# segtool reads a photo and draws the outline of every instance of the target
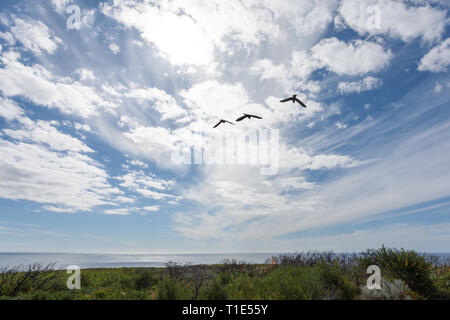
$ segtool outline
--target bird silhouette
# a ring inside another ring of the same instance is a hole
[[[247,114],[244,113],[244,115],[235,120],[238,122],[239,122],[247,118],[250,119],[254,118],[259,119],[263,119],[262,117],[254,115]]]
[[[292,97],[279,101],[283,103],[290,101],[294,102],[292,103],[298,102],[302,107],[307,108],[307,107],[302,101],[297,98],[297,95],[293,95]]]
[[[217,128],[219,125],[223,124],[228,123],[232,125],[233,125],[235,124],[231,122],[226,120],[221,119],[213,128]]]

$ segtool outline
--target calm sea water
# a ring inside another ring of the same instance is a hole
[[[251,263],[264,263],[266,259],[274,255],[269,253],[265,254],[174,254],[79,254],[57,253],[0,253],[0,267],[5,266],[10,266],[23,265],[35,263],[56,263],[56,268],[62,269],[69,265],[76,265],[82,268],[110,268],[133,267],[163,267],[167,262],[171,261],[183,264],[187,263],[194,264],[215,264],[220,262],[225,259],[234,259]]]
[[[70,265],[76,265],[82,268],[110,268],[133,267],[163,267],[167,262],[171,261],[179,263],[202,264],[214,264],[219,263],[225,259],[234,259],[251,263],[264,263],[268,257],[278,254],[274,253],[236,254],[79,254],[57,253],[0,253],[0,267],[5,266],[10,266],[25,265],[35,263],[56,263],[56,268],[63,269]],[[450,258],[450,253],[432,253],[444,259]]]

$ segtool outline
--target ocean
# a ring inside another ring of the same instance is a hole
[[[193,264],[215,264],[219,263],[225,259],[235,259],[239,261],[245,261],[248,263],[263,263],[269,258],[278,253],[266,253],[212,254],[91,254],[49,253],[0,253],[0,267],[24,265],[39,263],[45,264],[50,263],[55,263],[55,269],[64,269],[70,265],[76,265],[83,269],[90,268],[111,268],[134,267],[164,267],[166,263],[171,261],[182,264],[188,263]],[[445,259],[450,259],[450,253],[434,253],[429,255],[435,255]]]
[[[70,265],[76,265],[83,269],[88,268],[110,268],[133,267],[164,267],[166,263],[171,261],[181,264],[216,264],[225,259],[235,259],[239,261],[245,261],[249,263],[264,263],[266,259],[276,254],[265,253],[241,254],[91,254],[49,253],[0,253],[0,267],[9,266],[26,265],[36,263],[56,263],[55,268],[60,269],[64,269]]]

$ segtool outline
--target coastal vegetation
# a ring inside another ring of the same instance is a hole
[[[99,300],[108,299],[120,300],[125,299],[139,300],[143,299],[182,300],[213,300],[266,299],[271,300],[286,299],[290,300],[319,299],[359,300],[376,299],[450,299],[450,263],[436,257],[432,257],[412,251],[381,247],[377,249],[371,249],[359,254],[345,255],[328,252],[304,252],[278,255],[270,258],[263,264],[250,264],[242,261],[225,260],[216,265],[181,265],[174,263],[168,263],[165,268],[137,268],[85,269],[81,270],[81,290],[69,290],[66,284],[68,275],[65,270],[53,270],[54,264],[45,265],[37,264],[27,266],[5,267],[0,270],[0,299],[70,300],[75,299]],[[381,289],[367,289],[367,268],[372,265],[378,266],[381,271]]]

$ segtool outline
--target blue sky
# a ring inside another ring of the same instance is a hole
[[[43,0],[37,1],[1,1],[0,12],[0,252],[264,252],[312,250],[356,251],[384,245],[433,252],[447,252],[450,248],[450,69],[449,7],[447,1],[354,0],[300,1],[212,0],[110,1]],[[241,137],[263,129],[279,131],[279,167],[275,175],[261,175],[261,165],[237,164],[180,164],[173,160],[173,154],[198,142],[199,132],[208,137],[218,132]],[[233,120],[244,112],[262,115],[262,119],[211,129],[220,118]],[[278,101],[295,93],[309,106],[305,109]]]

